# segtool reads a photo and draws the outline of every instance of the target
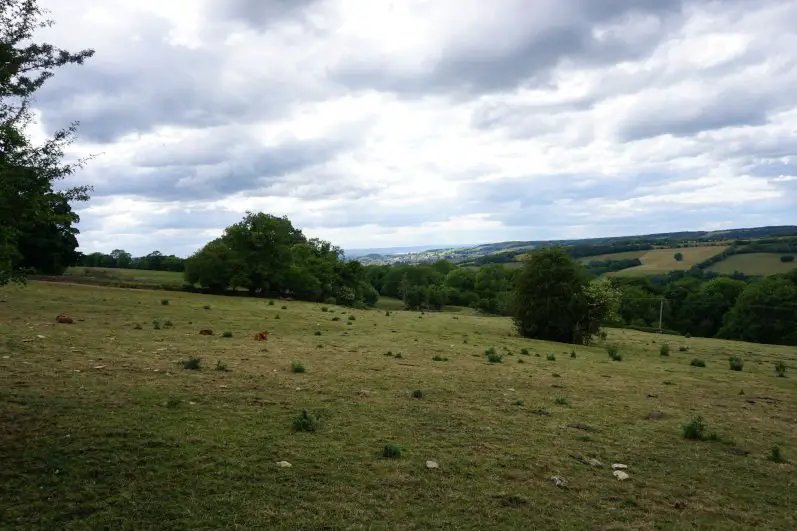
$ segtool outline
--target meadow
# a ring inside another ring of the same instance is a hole
[[[708,268],[709,271],[722,274],[732,274],[737,271],[747,275],[768,275],[780,273],[787,273],[797,267],[797,262],[781,262],[780,257],[785,253],[747,253],[732,255]]]
[[[606,340],[588,348],[517,338],[508,319],[456,313],[423,313],[382,309],[358,310],[300,302],[39,282],[0,289],[0,518],[3,529],[407,529],[797,529],[797,384],[797,349],[609,329]],[[700,416],[707,426],[691,425],[697,440],[685,438],[684,425]],[[614,478],[613,463],[627,464],[628,481]],[[744,359],[742,371],[729,370],[731,355]],[[611,361],[606,346],[615,346],[622,361]],[[56,315],[72,316],[75,324],[56,324]],[[785,363],[786,377],[777,377],[773,366]],[[254,333],[268,330],[268,341],[254,341]],[[555,486],[553,476],[566,479],[566,485]]]
[[[113,268],[85,267],[69,267],[60,280],[92,284],[109,285],[119,287],[159,287],[180,288],[184,285],[183,273],[179,272]]]
[[[661,274],[673,271],[686,271],[698,264],[725,250],[725,246],[699,246],[691,247],[647,250],[640,255],[632,255],[628,253],[617,253],[623,258],[639,258],[642,265],[607,274],[611,276],[639,276]],[[674,254],[680,252],[684,256],[681,261],[675,260]],[[611,259],[612,255],[606,255],[603,259]]]

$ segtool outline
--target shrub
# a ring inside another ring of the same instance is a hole
[[[423,395],[422,391],[420,390],[416,390],[412,392],[412,397],[416,399],[422,399]]]
[[[179,407],[183,401],[179,398],[176,397],[172,397],[168,399],[166,403],[166,407],[171,409]]]
[[[558,405],[562,405],[565,406],[569,404],[569,402],[567,398],[557,398],[553,401]]]
[[[606,347],[607,352],[609,356],[612,361],[622,361],[622,356],[619,352],[619,347],[616,345],[611,345]]]
[[[274,300],[269,300],[268,303],[269,306],[273,306],[275,304]]]
[[[321,336],[322,334],[322,332],[318,330],[314,332],[314,335],[317,336]]]
[[[161,299],[160,304],[166,306],[167,304],[168,306],[170,302],[169,299]]]
[[[386,311],[385,313],[386,314],[384,315],[389,317],[391,314],[391,312],[390,311]]]
[[[385,446],[382,454],[384,458],[397,459],[401,457],[403,450],[400,446],[391,443],[386,445]]]
[[[503,356],[497,353],[494,347],[490,347],[484,351],[489,363],[503,363]]]
[[[180,361],[184,369],[193,370],[201,370],[201,358],[197,357],[192,357],[187,360]]]
[[[385,356],[392,357],[393,355],[392,351],[388,351],[384,353]]]
[[[303,409],[301,413],[294,419],[293,426],[294,431],[309,432],[314,432],[318,429],[320,422],[317,416],[311,413],[306,409]]]
[[[772,447],[770,456],[767,458],[770,460],[777,463],[783,463],[787,461],[783,458],[781,450],[778,445]]]
[[[576,358],[577,356],[576,351],[574,350],[572,350],[570,354],[571,359],[572,358]]]
[[[660,356],[668,356],[670,355],[670,351],[669,344],[665,343],[660,346]]]
[[[292,372],[295,373],[303,373],[305,372],[305,368],[300,361],[293,361],[292,364]]]
[[[139,323],[134,323],[133,328],[136,330],[141,330],[143,328],[141,324]]]
[[[449,361],[447,357],[443,357],[439,355],[435,355],[432,359],[432,361],[439,362]]]
[[[324,312],[328,312],[328,308],[326,306],[322,306],[324,307],[321,307],[321,311]]]
[[[785,377],[787,368],[786,364],[782,361],[778,361],[775,365],[775,371],[778,377]]]
[[[520,351],[521,355],[528,356],[529,356],[529,350],[526,348],[522,348]]]
[[[288,309],[286,305],[282,305],[281,308],[282,310],[286,310]]]
[[[350,315],[348,318],[349,321],[355,321],[356,319],[355,315]]]
[[[795,257],[792,255],[785,255],[780,257],[780,261],[784,263],[793,262],[795,261]]]
[[[740,357],[736,356],[730,356],[729,359],[730,370],[737,371],[743,371],[743,361]]]
[[[163,324],[163,328],[169,329],[174,327],[174,325],[172,321],[170,320],[165,320]]]
[[[394,355],[394,358],[398,359],[402,359],[403,357],[401,352],[399,352]]]
[[[599,337],[600,339],[605,341],[607,339],[608,335],[608,334],[606,331],[602,330],[599,333]]]
[[[522,358],[518,358],[518,363],[525,363],[525,360]]]
[[[691,338],[692,336],[691,334],[687,332],[684,336],[686,338]]]
[[[274,317],[274,319],[278,320],[281,319],[280,314],[276,314]]]
[[[688,347],[686,346],[679,346],[679,352],[684,352],[688,351]]]
[[[233,337],[233,333],[230,331],[225,331],[222,333],[222,337],[227,338],[231,338]]]
[[[338,316],[333,316],[335,317],[332,317],[331,321],[336,322],[341,320],[342,319]]]
[[[554,353],[551,353],[547,355],[546,358],[548,361],[556,361],[556,357]]]
[[[696,367],[706,367],[706,363],[704,360],[695,358],[691,361],[690,365]]]
[[[159,320],[153,320],[152,323],[154,329],[157,330],[161,329],[161,324]]]
[[[684,438],[691,440],[704,440],[706,426],[702,417],[699,416],[682,426]]]
[[[226,364],[221,363],[220,359],[216,365],[215,369],[216,371],[225,372],[229,372],[229,370]]]

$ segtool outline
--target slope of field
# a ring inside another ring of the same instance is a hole
[[[786,273],[797,268],[797,262],[781,262],[780,258],[784,253],[750,253],[732,255],[708,268],[709,271],[725,274],[732,274],[737,271],[747,275],[770,275],[780,273]]]
[[[583,264],[587,264],[594,261],[623,260],[639,258],[648,253],[653,251],[628,251],[626,252],[622,252],[590,256],[579,258],[578,261]]]
[[[685,271],[715,255],[725,250],[726,246],[700,246],[697,247],[658,249],[647,251],[638,256],[628,256],[624,258],[638,257],[643,264],[640,266],[626,269],[607,275],[626,276],[637,276],[661,274],[673,271]],[[675,260],[674,255],[679,252],[683,254],[683,260],[679,261]],[[605,255],[603,259],[612,259],[612,255]]]
[[[65,281],[71,281],[85,283],[114,285],[121,284],[132,284],[144,286],[150,285],[155,286],[174,286],[178,287],[184,285],[183,273],[177,272],[108,268],[80,267],[71,267],[64,273]]]
[[[609,342],[620,346],[622,362],[611,362],[602,347],[572,347],[514,337],[509,319],[446,314],[353,310],[307,303],[173,293],[160,292],[65,284],[30,282],[27,288],[0,288],[0,518],[4,529],[392,529],[797,529],[793,492],[797,492],[797,389],[794,384],[797,354],[793,348],[660,336],[630,331],[609,331]],[[682,424],[700,415],[719,439],[712,442],[683,439]],[[304,409],[321,420],[314,432],[294,432],[294,422]],[[620,482],[612,475],[611,463],[627,464],[630,480]],[[744,357],[743,372],[727,370],[730,353]],[[772,365],[781,359],[789,365],[789,378],[776,378]],[[483,353],[490,346],[503,356],[503,363],[488,364]],[[789,463],[775,463],[766,458],[776,443]],[[201,370],[185,370],[179,361],[201,357]],[[386,444],[399,445],[400,459],[382,457]],[[55,325],[54,317],[63,312],[76,319],[73,325]],[[272,334],[267,342],[253,341],[253,333],[266,329]],[[661,341],[671,341],[670,357],[659,356]],[[568,488],[554,486],[551,476],[565,477]],[[692,358],[705,359],[707,368],[690,367]],[[306,372],[291,372],[294,360],[304,365]],[[426,460],[436,460],[440,469],[426,469]],[[197,334],[203,327],[215,331],[212,337]],[[603,468],[582,463],[596,457]]]

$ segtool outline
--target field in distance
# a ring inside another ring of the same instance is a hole
[[[725,250],[726,246],[700,246],[694,247],[655,249],[641,252],[621,253],[600,257],[591,257],[587,262],[594,260],[624,259],[639,258],[642,265],[607,274],[611,276],[636,276],[661,274],[673,271],[685,271],[698,264]],[[684,259],[679,261],[674,258],[675,253],[681,253]]]
[[[748,275],[768,275],[780,273],[787,273],[797,267],[797,261],[787,262],[782,262],[780,257],[787,253],[749,253],[732,255],[708,268],[709,271],[724,274],[732,274],[737,271]]]
[[[795,529],[797,441],[797,352],[794,348],[610,330],[606,344],[617,345],[623,361],[611,361],[603,345],[583,347],[521,339],[513,334],[509,319],[459,314],[350,309],[319,304],[38,282],[0,289],[0,514],[4,529],[153,528],[217,529],[235,526],[248,529],[621,529]],[[685,440],[682,426],[700,415],[706,424],[703,440]],[[612,463],[628,464],[629,480],[620,482],[612,474]],[[729,371],[729,355],[743,358],[743,371]],[[200,357],[199,370],[186,369],[181,362]],[[775,363],[787,364],[787,378],[776,377]],[[55,324],[59,313],[69,314],[75,324]],[[776,444],[786,462],[769,460]],[[269,341],[254,341],[254,333],[269,330]],[[551,476],[564,477],[567,488],[554,486]],[[663,342],[669,344],[669,356],[659,355]],[[426,460],[434,460],[440,468],[427,469]],[[213,329],[213,336],[199,335],[200,329]],[[493,364],[484,354],[494,348]]]
[[[86,267],[77,266],[68,268],[61,281],[68,282],[99,284],[130,284],[144,286],[164,286],[181,287],[184,283],[184,277],[182,272],[157,271],[133,269]]]

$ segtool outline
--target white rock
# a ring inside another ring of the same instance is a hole
[[[568,484],[566,479],[562,477],[558,476],[552,476],[550,479],[556,487],[567,487]]]
[[[286,461],[280,461],[276,463],[277,466],[281,468],[288,468],[292,467],[292,464]]]
[[[10,357],[9,355],[5,355],[4,354],[3,359],[9,359]]]
[[[102,369],[106,367],[103,365],[98,365],[93,367],[95,368],[93,369]]]
[[[614,470],[613,474],[618,480],[623,481],[628,480],[630,477],[627,473],[621,470]]]
[[[596,467],[602,467],[603,465],[598,459],[592,458],[588,460],[587,459],[587,463],[591,466]]]
[[[43,335],[37,335],[36,337],[39,339],[43,339],[46,337]]]
[[[429,469],[439,469],[439,464],[435,461],[431,460],[427,460],[425,464],[426,468]]]
[[[614,463],[612,466],[612,469],[615,470],[624,470],[628,469],[628,465],[618,463]]]

